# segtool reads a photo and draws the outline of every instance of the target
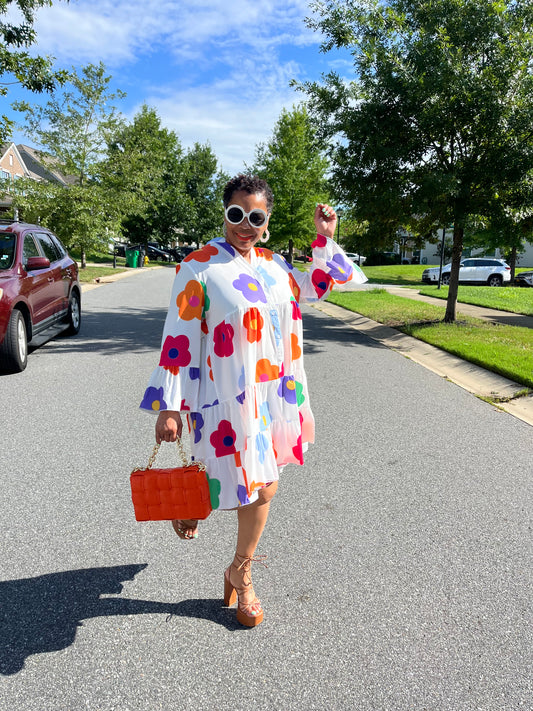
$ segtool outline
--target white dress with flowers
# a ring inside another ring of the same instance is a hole
[[[252,249],[250,263],[223,239],[216,239],[190,255],[178,266],[162,340],[162,350],[158,367],[153,372],[140,407],[153,412],[170,410],[186,412],[193,458],[206,464],[213,509],[229,509],[255,501],[259,489],[278,478],[279,468],[289,463],[303,464],[303,453],[314,439],[314,419],[310,408],[303,362],[300,302],[311,302],[326,297],[334,283],[362,282],[367,280],[332,239],[318,235],[313,244],[313,261],[309,272],[303,273],[295,269],[279,255],[261,247]]]

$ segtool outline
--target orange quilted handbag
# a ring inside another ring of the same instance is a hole
[[[160,445],[155,445],[146,468],[135,468],[130,475],[131,492],[136,521],[190,519],[206,519],[212,511],[207,473],[204,464],[197,462],[188,462],[181,440],[177,439],[177,445],[184,463],[184,467],[157,469],[152,467]]]

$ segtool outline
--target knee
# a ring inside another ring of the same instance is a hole
[[[273,481],[267,486],[262,488],[258,493],[258,501],[259,505],[265,504],[270,502],[274,496],[277,490],[278,486],[278,481]]]

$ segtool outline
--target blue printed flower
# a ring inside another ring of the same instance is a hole
[[[329,274],[337,282],[343,283],[349,280],[353,272],[353,264],[340,254],[335,254],[331,260],[326,263],[329,268]]]
[[[280,384],[277,391],[279,396],[285,399],[288,403],[292,404],[296,404],[297,400],[296,383],[293,376],[284,376],[281,380]]]
[[[264,463],[265,459],[265,455],[269,447],[268,438],[263,434],[259,432],[256,436],[256,441],[255,441],[260,463]]]
[[[202,407],[202,409],[208,408],[210,407],[214,407],[214,406],[219,404],[219,402],[217,398],[213,403],[209,404],[209,403],[204,404]]]
[[[164,392],[163,387],[158,388],[148,387],[145,393],[140,406],[143,409],[158,411],[167,409],[167,405],[163,398]]]
[[[244,403],[246,396],[246,394],[244,390],[242,393],[241,393],[237,396],[236,397],[237,402],[242,405]]]
[[[276,309],[271,309],[270,311],[271,321],[274,332],[277,347],[281,343],[282,339],[282,335],[281,330],[278,313]]]
[[[194,444],[198,443],[202,437],[202,433],[201,431],[205,423],[203,418],[201,414],[197,412],[192,412],[189,417],[190,417],[191,427],[194,434]]]
[[[261,275],[268,287],[272,286],[276,284],[276,279],[269,274],[261,265],[260,265],[256,267],[256,269]]]
[[[266,303],[267,300],[261,285],[256,279],[246,274],[242,273],[239,278],[233,281],[233,285],[237,290],[241,291],[243,295],[249,302],[254,303],[259,302]]]
[[[228,242],[224,241],[222,242],[218,242],[217,244],[227,250],[231,256],[235,256],[235,250]]]
[[[260,428],[262,431],[267,430],[269,426],[272,422],[272,418],[270,412],[268,402],[264,402],[259,408],[259,412]]]

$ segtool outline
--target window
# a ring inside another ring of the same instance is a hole
[[[61,255],[55,245],[50,236],[46,233],[39,232],[34,234],[43,251],[44,255],[49,259],[51,263],[56,261],[60,259]]]
[[[66,251],[64,247],[60,241],[56,236],[51,233],[50,233],[49,237],[50,236],[55,247],[59,254],[61,258],[66,256]]]
[[[39,257],[40,255],[39,251],[32,234],[27,232],[24,237],[23,250],[23,264],[26,265],[29,258],[32,257]]]
[[[5,270],[11,267],[14,259],[16,242],[14,234],[2,234],[0,237],[0,270]]]

